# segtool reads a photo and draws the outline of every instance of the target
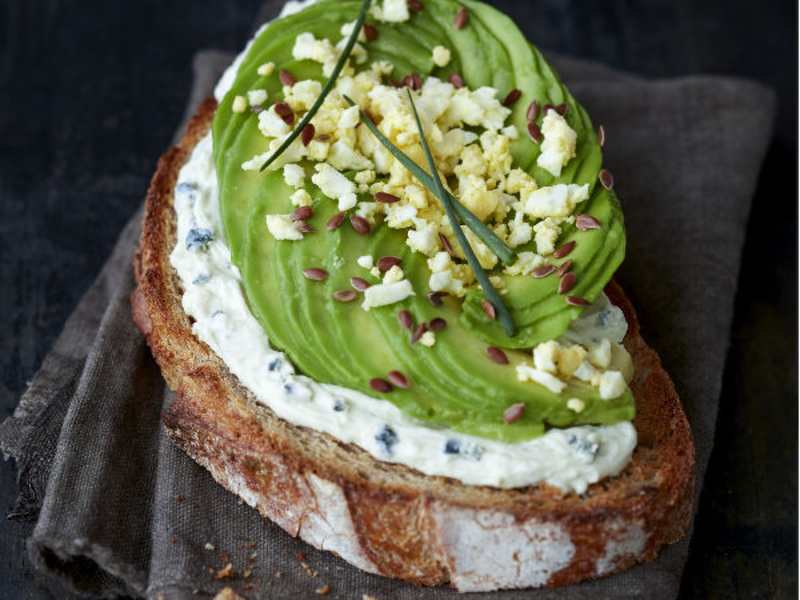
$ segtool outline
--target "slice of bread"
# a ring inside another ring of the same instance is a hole
[[[639,562],[652,560],[662,545],[681,539],[691,516],[694,485],[694,448],[690,429],[674,387],[657,356],[642,340],[634,311],[618,284],[610,283],[605,292],[624,312],[630,327],[624,342],[633,359],[636,373],[631,385],[636,400],[638,443],[631,462],[619,476],[603,479],[580,495],[545,485],[508,489],[464,485],[449,478],[427,476],[401,465],[380,462],[358,447],[341,443],[327,434],[284,422],[243,388],[221,360],[191,332],[191,319],[182,311],[180,282],[169,262],[177,228],[172,199],[178,173],[194,146],[208,132],[217,104],[209,98],[191,121],[181,142],[162,157],[148,193],[140,249],[134,261],[138,286],[131,296],[134,319],[145,336],[169,386],[177,391],[175,402],[162,415],[167,434],[176,445],[211,472],[215,479],[292,535],[332,552],[363,570],[426,585],[449,583],[461,591],[564,585],[617,572]]]

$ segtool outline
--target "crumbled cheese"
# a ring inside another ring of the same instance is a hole
[[[587,183],[582,186],[575,184],[558,184],[534,190],[522,190],[520,195],[521,203],[521,208],[526,215],[532,218],[559,217],[568,217],[577,205],[588,198],[589,187]]]
[[[284,179],[288,185],[294,188],[299,188],[303,186],[305,178],[305,172],[303,168],[296,164],[286,164],[283,169],[283,173]]]
[[[427,347],[431,347],[435,345],[436,341],[436,334],[432,331],[426,331],[418,340],[420,344]]]
[[[309,32],[299,34],[296,38],[292,51],[292,55],[295,60],[311,60],[320,63],[335,62],[338,56],[333,44],[327,39],[323,39],[317,40],[313,34]]]
[[[536,268],[544,264],[545,260],[540,256],[532,252],[526,251],[518,254],[517,259],[514,264],[506,267],[504,271],[507,275],[513,276],[520,275],[527,275]]]
[[[552,373],[556,373],[559,350],[560,347],[557,341],[552,340],[538,344],[533,350],[533,358],[535,368],[541,371]]]
[[[603,338],[599,343],[591,347],[588,354],[589,360],[594,366],[604,369],[608,367],[611,361],[611,341],[607,338]]]
[[[510,125],[502,129],[502,134],[509,138],[513,140],[518,139],[519,135],[518,129],[514,125]]]
[[[525,191],[529,194],[536,190],[538,186],[531,175],[519,168],[514,168],[508,174],[505,184],[505,192],[512,194],[518,194]]]
[[[312,182],[318,186],[324,195],[333,200],[338,200],[338,207],[340,211],[351,209],[356,205],[357,201],[355,184],[348,179],[333,167],[326,163],[323,163],[316,166],[318,172],[312,176]]]
[[[576,154],[576,148],[577,134],[567,123],[565,119],[553,109],[549,109],[543,120],[541,130],[543,138],[541,145],[541,153],[537,159],[537,165],[549,172],[556,177],[560,176],[562,169]]]
[[[561,232],[560,226],[550,218],[547,218],[534,225],[533,230],[535,233],[535,239],[538,254],[545,256],[552,254],[555,248],[555,243]]]
[[[408,231],[406,243],[413,251],[430,256],[437,252],[441,243],[435,225],[420,219],[414,219],[416,228]]]
[[[289,215],[275,214],[277,215],[266,215],[266,221],[268,230],[276,240],[298,240],[303,239],[303,234],[296,229],[292,220]]]
[[[268,109],[259,113],[258,118],[259,123],[258,126],[261,133],[266,137],[271,137],[276,138],[288,134],[292,129],[275,111],[274,105]]]
[[[370,12],[376,20],[387,22],[402,22],[407,21],[410,17],[409,10],[407,6],[407,0],[383,0],[382,6],[375,4],[371,7]]]
[[[580,367],[589,352],[579,345],[573,345],[563,349],[559,352],[558,359],[558,371],[560,375],[569,378]]]
[[[617,371],[606,371],[599,375],[599,380],[597,384],[601,399],[612,399],[618,397],[623,394],[626,388],[626,382],[621,372]]]
[[[582,413],[586,406],[584,402],[578,398],[572,398],[567,401],[566,406],[571,410],[577,413]]]
[[[243,96],[239,95],[234,98],[232,105],[233,112],[240,113],[245,112],[248,106],[247,99]]]
[[[433,50],[432,55],[433,61],[435,65],[441,68],[445,67],[450,62],[451,58],[451,54],[450,50],[443,46],[437,45]]]
[[[361,306],[366,310],[376,307],[392,304],[403,300],[408,297],[415,295],[413,288],[410,282],[405,279],[401,281],[389,284],[381,284],[373,285],[364,291],[364,301]]]
[[[268,62],[261,65],[257,68],[257,74],[260,76],[268,76],[272,74],[276,65],[272,62]]]
[[[356,22],[354,21],[352,22],[346,23],[341,26],[340,31],[341,35],[346,39],[351,35],[355,26]],[[362,43],[367,41],[366,35],[363,26],[358,35],[357,40]]]
[[[247,97],[249,104],[253,106],[259,106],[263,105],[266,101],[268,97],[267,91],[262,89],[255,90],[248,91]]]
[[[399,265],[394,265],[384,274],[383,283],[385,285],[396,283],[402,280],[406,277],[402,269]]]
[[[290,200],[292,205],[300,207],[301,206],[311,206],[313,203],[312,199],[309,193],[304,189],[299,189],[292,194],[291,193]]]
[[[376,202],[360,202],[355,214],[367,220],[372,225],[376,225],[381,214],[381,206]]]
[[[584,361],[573,373],[573,377],[582,381],[587,382],[591,382],[597,373],[596,369],[587,361]]]
[[[361,267],[365,269],[372,269],[374,265],[374,258],[369,255],[365,255],[358,258],[356,262]]]
[[[538,383],[554,393],[561,393],[566,386],[564,382],[549,373],[537,369],[525,364],[521,364],[516,367],[517,376],[520,381],[524,381],[529,380]]]
[[[372,170],[366,170],[356,173],[355,178],[354,177],[356,183],[361,184],[369,184],[375,182],[376,173]]]

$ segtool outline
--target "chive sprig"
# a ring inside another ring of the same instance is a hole
[[[458,216],[473,232],[482,241],[507,265],[513,264],[517,258],[516,252],[507,245],[477,217],[472,213],[451,194],[444,188],[444,194]],[[385,137],[372,120],[359,108],[360,115],[363,121],[376,137],[392,154],[403,165],[429,190],[434,193],[434,182],[432,177],[423,169]],[[344,98],[352,107],[356,103],[344,94]]]
[[[514,337],[517,332],[517,327],[499,295],[476,257],[457,220],[452,202],[448,198],[439,176],[433,157],[425,137],[422,125],[410,90],[406,90],[414,114],[424,152],[431,172],[431,176],[434,186],[434,192],[442,203],[444,207],[456,238],[463,250],[467,260],[474,272],[487,298],[495,308],[497,317],[508,337]]]
[[[337,79],[353,48],[362,29],[371,0],[363,0],[359,14],[354,27],[342,52],[329,78],[317,99],[295,128],[284,141],[258,170],[263,171],[279,157],[292,143],[298,137],[320,108],[329,92],[333,89]]]

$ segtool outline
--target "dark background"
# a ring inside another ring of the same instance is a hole
[[[190,87],[192,54],[203,47],[237,51],[244,46],[259,8],[260,0],[134,0],[1,0],[0,11],[0,421],[10,413],[75,305],[98,271],[122,227],[141,202],[158,158],[169,144]],[[653,78],[708,73],[749,77],[774,87],[779,98],[775,137],[764,164],[748,230],[713,453],[705,483],[682,591],[683,597],[797,597],[797,5],[796,1],[712,0],[574,0],[496,1],[491,2],[510,14],[533,42],[546,51],[595,60]],[[0,464],[0,598],[69,598],[31,570],[23,543],[33,526],[1,519],[16,497],[15,473],[11,463]]]

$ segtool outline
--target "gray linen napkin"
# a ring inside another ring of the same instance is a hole
[[[320,552],[292,538],[215,483],[207,473],[169,443],[158,423],[160,409],[172,400],[142,338],[131,322],[128,297],[134,284],[129,260],[138,242],[140,213],[126,226],[111,257],[73,315],[12,416],[0,426],[0,450],[16,460],[21,494],[14,516],[38,520],[27,547],[38,567],[63,579],[75,589],[105,596],[122,595],[175,598],[209,596],[228,584],[248,598],[312,597],[314,590],[328,584],[332,597],[423,598],[456,597],[448,588],[423,589],[361,572],[329,554]],[[706,77],[651,82],[588,63],[550,57],[573,92],[607,133],[606,164],[615,174],[617,190],[625,208],[629,239],[628,257],[618,277],[639,312],[644,335],[661,356],[684,402],[697,444],[698,495],[711,449],[745,227],[759,169],[771,134],[775,100],[771,91],[749,81]],[[497,597],[578,598],[622,597],[675,598],[688,551],[688,538],[663,550],[657,560],[616,576],[563,589],[497,593]],[[232,57],[207,51],[195,57],[195,84],[186,114],[191,114]],[[217,580],[220,570],[231,563],[235,577]]]

